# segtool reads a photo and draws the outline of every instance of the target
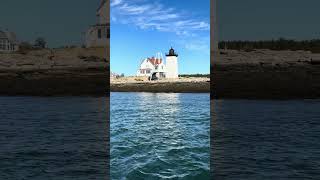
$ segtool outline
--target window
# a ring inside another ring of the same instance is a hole
[[[107,31],[107,38],[110,38],[110,28],[108,28]]]
[[[102,34],[101,29],[98,29],[98,38],[101,39],[102,38]]]
[[[146,73],[149,74],[150,72],[149,68],[147,71],[146,69]]]

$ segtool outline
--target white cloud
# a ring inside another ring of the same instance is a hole
[[[200,51],[209,55],[210,53],[210,36],[203,36],[205,37],[191,38],[187,40],[184,40],[179,42],[182,46],[183,44],[185,48],[191,51]]]
[[[181,36],[194,36],[197,32],[204,31],[209,31],[210,27],[209,23],[203,20],[199,20],[198,18],[190,16],[184,13],[180,12],[173,8],[167,8],[163,5],[158,3],[152,3],[148,1],[126,0],[111,0],[111,12],[112,20],[123,23],[130,24],[134,25],[142,29],[150,29],[165,32],[171,32]]]
[[[111,6],[112,7],[117,5],[123,2],[121,1],[123,0],[111,0],[110,4]]]
[[[125,3],[121,5],[117,8],[126,14],[127,15],[139,15],[143,14],[149,10],[151,10],[152,7],[149,5],[135,6],[137,5],[130,5],[126,3]]]
[[[207,44],[200,43],[196,42],[191,42],[193,43],[186,44],[185,47],[187,49],[192,50],[203,51],[201,50],[206,51],[209,49],[209,48]],[[208,52],[210,52],[209,50]]]

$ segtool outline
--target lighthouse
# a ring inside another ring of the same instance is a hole
[[[171,49],[170,49],[168,54],[166,54],[166,78],[178,78],[178,56],[175,52],[173,48],[171,46]]]

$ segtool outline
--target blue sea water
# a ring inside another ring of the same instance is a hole
[[[110,116],[111,114],[110,123],[111,136],[110,147],[110,167],[111,179],[128,179],[132,180],[137,179],[210,179],[210,94],[166,93],[111,93]]]
[[[212,105],[212,124],[211,129],[212,149],[211,162],[213,179],[233,179],[260,180],[279,179],[284,180],[288,179],[292,180],[301,179],[320,179],[320,100],[293,100],[283,101],[249,100],[213,100]]]
[[[211,169],[209,166],[210,153],[209,144],[209,94],[168,94],[136,93],[111,93],[111,179],[209,179],[209,169],[215,179],[320,179],[320,100],[302,100],[280,101],[252,100],[216,100],[212,102],[211,153]],[[0,179],[108,179],[109,158],[108,153],[108,128],[107,99],[103,97],[0,97]]]
[[[75,179],[79,180],[98,179],[108,179],[108,150],[107,105],[107,99],[104,97],[7,97],[0,97],[0,179],[10,179],[8,180],[23,179],[41,180],[48,179],[62,179],[67,180]]]

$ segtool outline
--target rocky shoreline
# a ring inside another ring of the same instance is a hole
[[[112,79],[111,81],[110,88],[111,92],[141,92],[164,93],[210,93],[210,82],[209,78],[181,78],[173,80],[147,81],[149,80],[139,78],[139,79],[132,77],[133,78],[128,78]]]
[[[0,74],[0,95],[23,96],[106,96],[108,93],[108,85],[107,76],[103,69],[62,69],[52,71],[48,70],[28,71],[2,72]]]
[[[69,49],[45,50],[39,50],[31,51],[25,54],[16,53],[12,54],[0,54],[0,95],[21,96],[104,96],[108,96],[109,74],[109,64],[106,58],[106,53],[104,48],[97,49],[75,48],[71,48]]]
[[[316,54],[306,51],[285,51],[255,50],[250,52],[229,50],[212,53],[211,81],[208,79],[181,78],[173,81],[163,81],[149,82],[146,80],[137,80],[136,78],[109,80],[109,60],[104,57],[108,57],[105,49],[68,48],[64,49],[29,51],[28,53],[0,54],[0,95],[23,95],[46,96],[109,96],[109,87],[111,92],[146,92],[205,93],[212,91],[211,97],[218,99],[315,99],[320,98],[320,54]]]
[[[218,54],[215,54],[212,58],[213,61],[211,69],[211,78],[213,83],[211,84],[212,92],[212,98],[221,99],[315,99],[320,98],[320,62],[320,55],[305,51],[282,51],[256,50],[251,52],[235,51],[223,51]]]

